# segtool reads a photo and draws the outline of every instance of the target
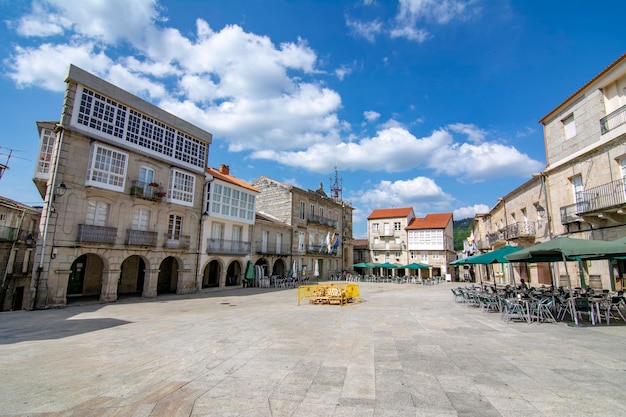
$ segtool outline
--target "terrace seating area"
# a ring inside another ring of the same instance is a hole
[[[590,323],[592,325],[618,323],[626,326],[626,298],[623,291],[612,292],[608,290],[596,291],[591,288],[575,288],[571,290],[562,287],[556,288],[549,287],[522,289],[510,286],[479,285],[451,288],[452,295],[455,302],[476,308],[486,313],[499,313],[503,322],[544,323],[571,322],[578,324]]]
[[[345,279],[349,282],[366,282],[387,283],[406,284],[437,285],[445,281],[443,277],[440,276],[426,277],[421,278],[415,275],[403,276],[381,275],[371,275],[347,274]]]

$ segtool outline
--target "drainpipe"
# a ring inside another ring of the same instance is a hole
[[[200,275],[200,260],[201,254],[203,225],[205,217],[208,217],[210,213],[210,202],[205,208],[205,203],[209,197],[209,193],[207,192],[208,186],[214,179],[214,177],[210,175],[205,173],[205,180],[203,188],[201,208],[198,231],[198,240],[196,262],[196,290],[201,290],[202,284],[197,280]]]
[[[50,218],[52,207],[52,201],[54,196],[56,180],[58,170],[60,151],[61,151],[64,134],[64,129],[62,125],[57,124],[54,130],[57,135],[57,140],[54,161],[53,171],[51,179],[47,185],[46,196],[44,201],[45,217],[41,247],[40,259],[36,271],[36,279],[34,283],[34,287],[31,292],[32,296],[31,304],[32,308],[36,308],[38,290],[39,284],[43,270],[44,258],[45,250],[47,242],[47,237]],[[46,293],[45,306],[47,306],[48,296]]]

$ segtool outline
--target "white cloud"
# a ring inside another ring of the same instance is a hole
[[[453,129],[438,129],[429,136],[418,138],[402,127],[391,127],[379,131],[376,136],[348,142],[328,143],[317,143],[304,150],[294,151],[279,151],[267,149],[254,152],[251,157],[276,161],[282,164],[322,173],[330,172],[336,164],[347,170],[354,170],[396,172],[402,172],[417,168],[430,169],[435,173],[456,177],[463,182],[478,182],[497,177],[508,176],[526,177],[542,168],[543,164],[518,151],[516,148],[495,142],[486,142],[475,144],[455,140]],[[487,133],[476,127],[468,130],[473,138],[477,135],[484,139]],[[469,134],[467,129],[458,129],[458,124],[456,131],[461,131],[464,136]]]
[[[483,142],[487,134],[485,130],[481,129],[476,126],[472,124],[455,123],[448,125],[448,128],[454,132],[458,133],[465,134],[471,142],[475,143],[479,143]]]
[[[380,116],[380,113],[379,113],[375,111],[366,111],[363,113],[365,118],[368,122],[372,122],[377,120]]]
[[[357,36],[363,37],[370,42],[374,42],[377,35],[383,31],[383,24],[379,21],[362,22],[357,20],[351,19],[347,17],[346,20],[346,24],[351,33]]]
[[[489,212],[489,206],[482,204],[475,204],[475,205],[458,208],[453,211],[453,215],[455,220],[459,220],[469,218],[473,218],[476,214],[487,213]]]
[[[369,214],[374,209],[384,207],[412,207],[417,215],[447,210],[447,208],[453,200],[453,197],[444,192],[440,186],[432,179],[420,176],[411,179],[405,180],[390,181],[384,180],[370,186],[367,191],[356,194],[352,196],[351,200],[357,203],[361,207],[359,213],[353,214],[353,220],[356,224],[359,221],[364,221]]]
[[[435,24],[442,25],[447,24],[454,20],[466,20],[479,12],[481,8],[475,7],[476,0],[400,0],[399,5],[398,12],[395,18],[395,26],[390,32],[391,38],[403,38],[420,43],[424,42],[432,37],[428,28],[431,25]]]

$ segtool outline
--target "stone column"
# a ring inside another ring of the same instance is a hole
[[[176,293],[179,294],[188,294],[196,292],[196,280],[192,273],[192,269],[178,269],[178,283]]]
[[[109,270],[103,270],[103,276],[102,287],[100,295],[100,301],[107,302],[117,301],[117,291],[121,270],[119,269],[111,269]]]
[[[151,298],[157,296],[157,288],[159,272],[159,269],[146,269],[144,276],[144,284],[143,288],[142,297]]]

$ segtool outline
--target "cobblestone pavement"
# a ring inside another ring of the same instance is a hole
[[[551,324],[502,323],[499,313],[487,313],[452,301],[451,282],[433,286],[387,283],[359,283],[362,302],[343,307],[297,303],[296,289],[238,289],[185,296],[164,296],[149,300],[135,298],[108,304],[88,303],[48,311],[0,313],[0,416],[62,417],[95,416],[518,416],[626,416],[626,384],[626,324],[619,322],[606,326],[571,327],[563,323]]]

